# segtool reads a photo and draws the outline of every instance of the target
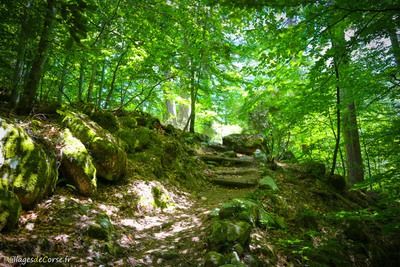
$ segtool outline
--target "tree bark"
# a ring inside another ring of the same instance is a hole
[[[27,81],[25,85],[21,100],[18,105],[17,112],[20,113],[27,113],[32,110],[34,103],[39,84],[47,57],[48,52],[50,44],[51,29],[54,22],[55,16],[56,7],[55,0],[47,0],[47,7],[42,32],[41,34],[37,52],[32,64],[28,77]]]
[[[195,83],[195,73],[193,63],[192,61],[191,72],[191,81],[190,90],[191,108],[190,119],[189,132],[194,133],[195,131],[195,126],[196,110],[195,108],[197,95]]]
[[[347,175],[350,186],[363,180],[364,176],[360,142],[357,121],[357,116],[356,107],[353,90],[346,82],[346,79],[351,79],[351,77],[346,77],[346,68],[349,63],[349,57],[346,50],[346,41],[344,36],[345,32],[345,28],[338,29],[335,36],[334,35],[332,41],[335,54],[335,61],[338,73],[340,74],[340,78],[338,84],[340,88],[341,102],[341,106],[342,110],[341,115],[343,137],[345,146],[347,167]]]
[[[70,50],[69,52],[67,49],[63,64],[62,71],[60,76],[60,80],[58,88],[57,101],[58,103],[62,103],[62,98],[65,93],[64,91],[65,85],[65,80],[67,73],[70,55],[69,57]]]
[[[92,67],[90,79],[87,92],[87,98],[86,102],[89,103],[91,103],[92,99],[94,84],[96,76],[97,70],[97,62],[94,62],[92,65]]]
[[[98,90],[97,105],[99,109],[101,108],[102,100],[102,95],[104,83],[105,75],[107,60],[105,59],[102,67],[101,76],[100,84]]]
[[[21,28],[18,39],[17,55],[17,59],[15,65],[13,77],[12,82],[13,80],[12,88],[11,99],[11,104],[12,108],[16,108],[18,104],[20,96],[21,90],[22,85],[24,80],[24,67],[26,63],[25,58],[27,46],[27,40],[29,40],[30,34],[32,30],[31,16],[28,11],[28,7],[29,9],[31,4],[32,3],[28,2],[23,15],[21,24]]]
[[[347,172],[350,185],[363,181],[364,176],[362,159],[358,128],[357,124],[356,107],[354,100],[347,104],[342,116],[343,124],[343,132],[346,154],[348,166],[347,167]]]
[[[78,102],[82,102],[83,91],[84,77],[85,66],[85,62],[82,60],[80,63],[80,72],[78,84]]]
[[[110,103],[110,101],[115,90],[115,84],[118,71],[121,65],[123,59],[125,55],[128,51],[128,47],[120,56],[114,69],[112,79],[110,86],[110,88],[105,101],[104,108],[107,109]]]
[[[340,103],[341,105],[340,96],[340,88],[339,83],[340,79],[339,70],[337,64],[336,59],[334,59],[334,66],[336,81],[336,117],[337,123],[336,128],[336,140],[331,169],[330,171],[330,175],[333,176],[336,168],[337,157],[339,149],[340,143],[340,131],[341,131],[340,127],[341,123],[340,116]]]

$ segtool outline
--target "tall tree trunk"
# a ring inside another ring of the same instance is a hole
[[[189,97],[186,92],[184,94],[180,96],[188,101],[188,103],[184,102],[185,103],[180,103],[178,104],[177,117],[177,123],[179,128],[182,129],[183,129],[187,121],[188,123],[191,111],[190,108]]]
[[[195,125],[196,111],[196,107],[195,109],[197,95],[195,81],[195,72],[193,64],[193,62],[191,62],[191,77],[190,92],[191,106],[190,121],[189,132],[194,133],[195,131]]]
[[[97,70],[97,62],[94,62],[92,65],[91,74],[89,83],[87,93],[87,103],[91,103],[92,99],[94,84],[96,76]]]
[[[354,100],[345,106],[342,117],[343,123],[343,133],[346,153],[347,161],[347,172],[350,185],[362,181],[364,176],[362,160],[361,151],[358,128],[357,124],[356,107]]]
[[[24,80],[24,67],[26,63],[25,58],[27,46],[27,40],[29,40],[30,34],[32,30],[32,24],[31,17],[28,11],[29,7],[30,9],[31,2],[29,1],[26,6],[22,19],[21,28],[18,39],[17,54],[17,59],[15,65],[13,77],[12,81],[13,81],[12,87],[11,100],[11,104],[12,108],[16,108],[18,104],[20,96],[21,90],[22,85]]]
[[[80,72],[78,84],[78,102],[82,102],[83,91],[84,77],[85,66],[85,62],[82,60],[80,63]]]
[[[114,69],[112,79],[110,86],[110,88],[105,101],[104,108],[107,109],[109,105],[113,94],[115,90],[115,84],[117,76],[117,74],[123,59],[125,55],[128,51],[128,47],[120,56]]]
[[[69,60],[70,56],[69,55],[70,51],[67,50],[66,53],[63,64],[62,71],[60,76],[58,90],[57,99],[57,103],[62,103],[62,98],[65,93],[64,91],[65,85],[65,80],[68,69]]]
[[[336,129],[336,140],[331,169],[330,171],[330,175],[333,176],[336,168],[337,157],[340,145],[340,131],[341,131],[340,127],[341,123],[340,118],[340,103],[341,105],[340,96],[340,88],[339,84],[340,78],[338,66],[336,61],[338,60],[334,59],[334,66],[336,81],[336,118],[337,122]]]
[[[48,52],[50,44],[50,38],[52,25],[53,25],[56,11],[55,4],[56,0],[47,0],[47,7],[42,32],[41,34],[37,52],[33,61],[32,66],[29,73],[27,81],[25,85],[21,100],[18,105],[17,110],[18,113],[26,113],[32,110],[34,103],[39,84],[47,57]]]
[[[342,149],[339,145],[339,153],[341,161],[342,169],[342,175],[345,176],[346,176],[347,173],[346,164],[342,150]]]
[[[351,79],[350,77],[346,77],[346,69],[349,63],[349,57],[346,50],[345,27],[338,29],[332,40],[334,51],[335,49],[335,61],[338,72],[340,76],[339,83],[341,99],[341,105],[342,109],[341,116],[343,136],[346,154],[347,170],[347,175],[350,185],[352,185],[363,180],[364,175],[361,151],[358,128],[356,106],[354,98],[354,93],[351,87],[346,82],[346,78]]]
[[[98,93],[97,104],[98,108],[101,108],[102,100],[102,94],[104,85],[104,81],[106,68],[107,61],[108,60],[104,59],[104,62],[102,67],[101,76],[100,84],[98,89]]]

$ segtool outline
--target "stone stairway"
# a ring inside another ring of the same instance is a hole
[[[252,187],[257,185],[260,178],[261,178],[262,172],[257,161],[252,156],[240,154],[229,150],[229,148],[223,146],[219,146],[216,148],[212,146],[208,146],[201,150],[198,155],[209,167],[208,171],[207,173],[210,181],[215,184],[232,187]]]

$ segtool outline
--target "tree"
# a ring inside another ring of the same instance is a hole
[[[17,109],[19,113],[25,113],[31,110],[33,106],[41,77],[43,73],[44,64],[45,64],[50,44],[51,38],[51,31],[54,23],[56,11],[56,0],[47,0],[47,4],[45,17],[39,43],[38,45],[36,54],[29,72],[28,77],[23,90],[21,99],[18,105]]]

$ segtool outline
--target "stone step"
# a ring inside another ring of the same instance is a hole
[[[223,166],[251,166],[256,164],[256,161],[251,157],[232,158],[219,156],[215,155],[200,155],[199,158],[203,160],[205,162],[213,162]]]
[[[259,168],[255,167],[215,167],[211,169],[211,171],[212,173],[218,175],[244,175],[251,174],[255,176],[259,177],[262,175],[262,171]]]
[[[210,144],[204,149],[207,149],[218,152],[225,152],[229,150],[229,148],[221,144]]]
[[[213,183],[220,185],[236,187],[252,187],[257,185],[258,183],[259,178],[255,176],[241,176],[227,175],[221,176],[223,175],[218,175],[216,176],[210,177],[210,181]]]

